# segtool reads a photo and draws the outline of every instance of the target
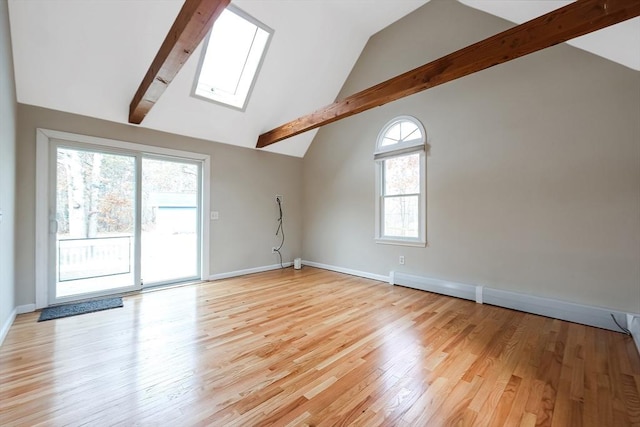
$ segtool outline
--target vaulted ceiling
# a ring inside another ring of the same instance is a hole
[[[235,0],[231,2],[275,30],[273,38],[247,107],[243,112],[200,100],[191,96],[193,82],[201,52],[197,49],[142,123],[143,127],[245,147],[254,147],[259,134],[334,101],[369,37],[430,0]],[[18,102],[124,123],[128,123],[129,103],[182,5],[182,0],[121,1],[112,0],[10,0],[10,17]],[[640,19],[636,18],[573,40],[570,44],[640,71]],[[465,4],[518,24],[572,2],[549,0],[458,0]],[[317,130],[313,130],[270,146],[267,150],[300,157],[304,155]]]

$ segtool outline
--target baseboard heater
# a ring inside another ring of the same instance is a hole
[[[615,331],[622,332],[611,317],[612,313],[621,326],[628,328],[632,325],[626,325],[635,315],[627,315],[627,313],[594,306],[583,305],[555,299],[539,297],[527,294],[496,289],[478,285],[467,284],[413,275],[397,272],[391,272],[390,277],[391,284],[404,286],[454,297],[516,310]]]

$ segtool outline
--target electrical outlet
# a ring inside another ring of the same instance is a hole
[[[404,265],[405,263],[405,257],[401,255],[400,257],[399,255],[399,263],[400,265]]]
[[[275,196],[276,202],[277,204],[278,202],[279,200],[281,204],[282,202],[283,204],[283,196],[281,195],[276,194]]]

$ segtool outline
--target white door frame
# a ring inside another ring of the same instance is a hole
[[[49,193],[49,182],[54,171],[51,170],[49,158],[53,139],[56,139],[139,152],[143,154],[162,155],[202,162],[201,223],[201,253],[200,272],[202,280],[207,280],[209,276],[210,235],[209,231],[210,189],[210,156],[205,154],[165,148],[141,144],[38,128],[36,132],[36,195],[35,218],[35,273],[36,309],[48,306],[49,302],[49,283],[52,279],[49,255],[49,236],[55,213],[50,212]]]

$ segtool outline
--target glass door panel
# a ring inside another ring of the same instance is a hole
[[[135,254],[136,160],[135,156],[108,153],[58,146],[56,150],[56,215],[57,229],[55,235],[55,283],[54,302],[87,294],[95,295],[112,293],[116,290],[135,289]]]
[[[144,286],[198,279],[200,275],[200,168],[198,164],[166,159],[143,157],[142,162],[142,175],[141,278]]]

